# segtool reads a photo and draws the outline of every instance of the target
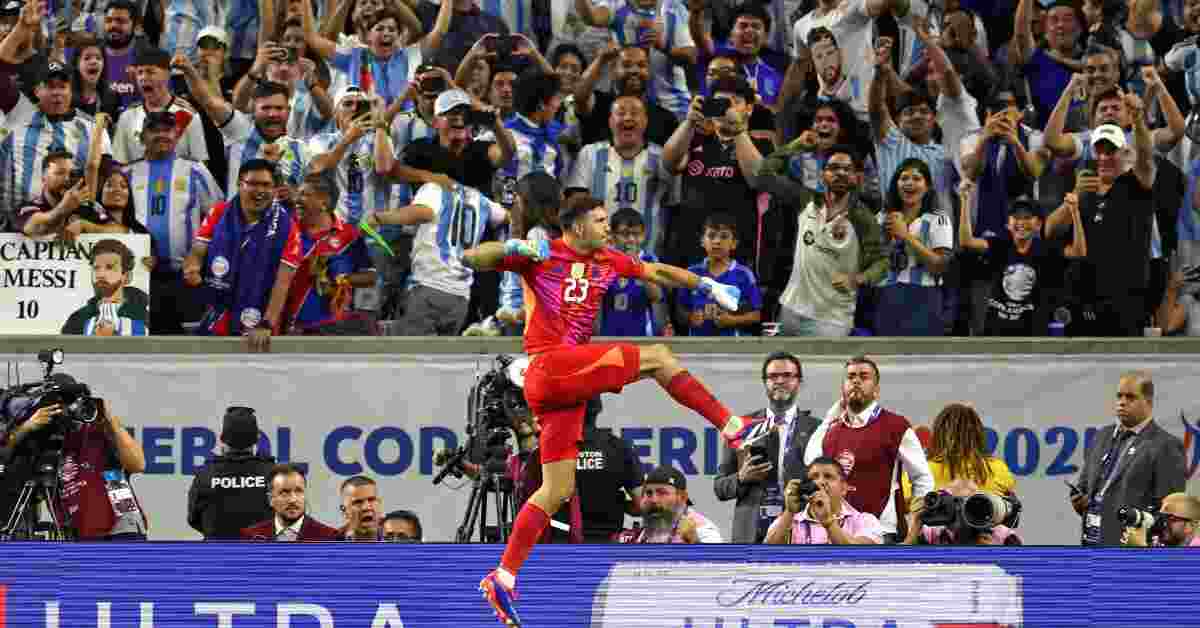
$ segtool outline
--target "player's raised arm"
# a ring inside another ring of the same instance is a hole
[[[534,262],[539,262],[549,257],[549,242],[544,240],[531,241],[527,240],[510,239],[504,242],[483,242],[478,246],[465,251],[463,258],[463,263],[477,271],[486,271],[495,270],[506,257],[519,256],[527,258]]]
[[[719,283],[708,277],[702,277],[685,269],[662,263],[644,262],[642,279],[670,288],[700,289],[702,293],[711,296],[718,305],[729,311],[737,311],[740,298],[740,289],[735,286]]]

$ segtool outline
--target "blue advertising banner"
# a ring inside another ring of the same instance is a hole
[[[526,628],[844,628],[1157,627],[1197,625],[1192,587],[1200,570],[1200,552],[1168,550],[1089,550],[1051,547],[973,548],[694,546],[549,546],[539,546],[519,578],[519,609]],[[479,628],[499,626],[475,588],[479,579],[497,564],[499,545],[268,544],[158,543],[138,544],[5,544],[0,569],[0,628],[214,627],[219,628]]]

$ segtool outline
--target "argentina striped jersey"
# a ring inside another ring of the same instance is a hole
[[[304,142],[285,135],[272,142],[266,141],[258,131],[251,116],[240,111],[235,111],[229,121],[220,129],[224,139],[228,166],[228,172],[226,192],[228,199],[232,199],[237,193],[238,172],[243,162],[257,158],[265,158],[266,154],[264,148],[271,143],[281,148],[279,167],[290,185],[296,186],[300,184],[309,161],[308,150]]]
[[[468,299],[473,279],[473,270],[462,262],[465,251],[479,244],[488,225],[504,222],[508,215],[504,208],[486,197],[477,189],[459,185],[449,190],[437,184],[427,183],[419,189],[413,203],[430,208],[433,213],[433,221],[419,225],[412,252],[411,282]]]
[[[639,42],[639,34],[643,29],[642,24],[645,20],[655,22],[662,26],[668,49],[695,47],[688,25],[688,10],[680,0],[661,0],[658,12],[638,9],[625,2],[612,2],[611,18],[609,28],[617,42],[623,46],[636,46]],[[646,94],[647,100],[660,106],[674,114],[681,119],[685,116],[690,105],[691,96],[688,89],[685,71],[682,66],[673,63],[665,53],[655,49],[650,51],[650,78]]]
[[[631,159],[624,159],[608,141],[586,145],[580,152],[566,187],[586,189],[594,197],[604,201],[610,215],[622,208],[631,208],[640,213],[646,225],[646,249],[661,257],[665,234],[665,219],[661,205],[671,187],[672,177],[662,159],[662,147],[651,143]]]
[[[142,160],[131,163],[126,170],[131,182],[131,200],[137,220],[146,226],[152,238],[153,252],[159,268],[181,269],[183,259],[189,252],[194,236],[206,214],[214,204],[222,200],[222,193],[212,175],[203,163],[179,157],[158,160]]]

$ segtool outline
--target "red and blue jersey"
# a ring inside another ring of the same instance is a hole
[[[526,315],[525,349],[528,354],[535,354],[555,347],[585,345],[590,340],[606,292],[620,277],[641,279],[644,267],[642,262],[631,258],[610,247],[587,254],[579,254],[561,239],[551,241],[549,258],[539,262],[517,255],[504,258],[496,270],[516,272],[524,282]]]

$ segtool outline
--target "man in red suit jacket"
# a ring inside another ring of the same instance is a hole
[[[290,464],[280,464],[272,468],[267,478],[270,486],[270,503],[276,515],[272,518],[241,530],[241,539],[246,540],[269,541],[335,541],[341,538],[337,529],[321,523],[306,515],[306,500],[305,496],[306,480],[303,472],[298,466]]]

